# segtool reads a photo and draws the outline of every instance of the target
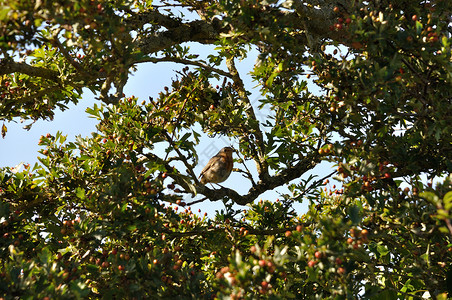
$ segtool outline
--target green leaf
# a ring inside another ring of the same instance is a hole
[[[452,208],[452,191],[447,192],[443,199],[444,207],[447,210],[451,210]]]
[[[372,297],[371,298],[371,299],[376,300],[382,300],[397,299],[397,293],[393,290],[387,289],[382,291],[376,295]]]
[[[41,252],[38,253],[38,258],[40,262],[44,265],[47,265],[51,258],[51,254],[48,248],[43,248]]]
[[[350,218],[354,224],[358,224],[361,220],[360,211],[362,210],[356,205],[352,205],[354,206],[349,207],[348,212]]]
[[[380,255],[383,256],[387,256],[385,255],[389,254],[389,250],[385,245],[379,244],[377,246],[377,250]]]
[[[444,35],[441,39],[442,45],[447,48],[448,46],[449,48],[450,44],[449,39],[445,36]]]
[[[76,190],[76,195],[79,199],[84,200],[86,198],[85,191],[83,188],[77,187]]]
[[[447,293],[440,293],[442,294],[438,294],[436,297],[437,300],[447,300],[448,298],[448,297]],[[450,287],[449,289],[451,289]]]
[[[93,108],[88,107],[87,109],[86,107],[86,111],[90,116],[91,118],[95,118],[100,120],[101,118],[101,114],[102,106],[99,107],[97,104],[94,104]]]
[[[2,6],[2,9],[0,11],[0,20],[7,20],[8,18],[7,16],[11,9],[9,8],[11,7],[6,6]]]
[[[127,230],[131,231],[135,231],[137,229],[137,225],[128,225],[127,228]]]
[[[415,27],[416,25],[416,30],[417,34],[420,34],[422,32],[423,26],[421,22],[417,21],[416,22]]]
[[[1,134],[2,138],[5,138],[7,132],[7,128],[3,122],[3,124],[1,130]]]
[[[434,204],[437,205],[439,204],[440,200],[438,196],[432,192],[421,192],[420,194],[420,198],[421,197]]]

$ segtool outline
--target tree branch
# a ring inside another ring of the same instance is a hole
[[[171,62],[180,63],[186,65],[192,65],[200,67],[207,70],[232,79],[232,75],[227,72],[217,68],[210,66],[207,64],[201,61],[192,61],[188,59],[173,57],[164,57],[160,58],[148,57],[149,58],[144,58],[139,61],[135,62],[138,63],[142,63],[149,62],[153,63],[166,62]]]
[[[143,37],[139,37],[136,42],[138,48],[140,48],[143,54],[155,53],[171,46],[187,42],[198,42],[204,44],[212,44],[217,40],[221,31],[219,22],[214,20],[215,21],[211,23],[201,20],[197,20],[186,23],[178,22],[171,23],[168,30]],[[148,21],[152,22],[153,18]],[[179,26],[173,26],[177,24]]]
[[[156,24],[164,27],[168,29],[177,27],[182,25],[182,21],[173,17],[161,14],[158,10],[152,10],[144,12],[137,14],[133,14],[126,22],[130,25],[137,28],[142,27],[146,24]]]
[[[181,161],[182,161],[186,168],[188,173],[190,174],[197,184],[198,182],[196,175],[194,174],[192,166],[189,164],[185,156],[181,153],[179,149],[175,144],[173,140],[172,136],[169,135],[167,131],[164,131],[164,134],[167,140],[176,152],[178,155]]]
[[[237,92],[240,98],[247,106],[245,112],[249,120],[255,121],[255,125],[250,122],[251,127],[253,131],[251,132],[255,135],[255,139],[258,149],[258,158],[255,160],[260,180],[268,177],[268,164],[265,159],[265,146],[264,141],[263,134],[259,126],[259,122],[256,117],[243,82],[239,75],[238,71],[235,66],[234,57],[230,57],[226,59],[226,64],[232,77],[234,84],[233,86]]]
[[[14,61],[10,58],[5,58],[0,60],[0,75],[8,74],[16,72],[26,74],[30,76],[36,77],[40,77],[46,79],[59,83],[60,82],[59,75],[58,71],[50,70],[45,68],[32,66],[28,64]]]
[[[249,190],[247,194],[242,196],[232,189],[224,188],[212,190],[203,185],[197,185],[196,188],[199,193],[205,195],[212,201],[222,200],[223,199],[228,198],[240,205],[245,205],[252,202],[261,194],[269,190],[271,190],[279,186],[286,184],[292,180],[298,178],[308,171],[315,167],[320,161],[318,153],[312,153],[301,160],[295,165],[284,170],[274,176],[268,177],[263,180],[261,180]]]
[[[93,76],[87,71],[76,61],[73,58],[66,49],[63,45],[58,39],[58,33],[57,33],[52,41],[52,43],[56,44],[56,45],[60,51],[69,63],[79,72],[84,76],[86,76],[89,78]]]
[[[251,227],[247,228],[249,234],[266,236],[264,235],[273,235],[285,233],[287,231],[292,231],[296,230],[298,225],[307,226],[311,225],[311,223],[300,223],[295,226],[284,228],[260,229],[255,229]],[[178,232],[167,230],[161,232],[172,236],[173,237],[195,236],[200,235],[204,235],[208,233],[221,232],[226,232],[225,228],[210,228],[212,229],[199,230],[195,230],[182,232]],[[239,231],[239,228],[232,228],[238,231]]]

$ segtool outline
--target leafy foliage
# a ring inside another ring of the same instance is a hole
[[[100,101],[86,111],[98,121],[96,133],[68,142],[64,133],[42,135],[39,163],[0,169],[0,298],[172,298],[195,299],[316,298],[415,299],[425,297],[445,299],[452,294],[452,227],[451,52],[450,1],[257,1],[183,1],[165,2],[112,0],[46,1],[13,1],[0,7],[0,120],[9,121],[19,118],[34,120],[52,118],[56,108],[64,109],[69,102],[77,103],[86,87],[96,93]],[[223,186],[216,189],[200,184],[193,170],[199,162],[197,147],[203,135],[215,138],[226,135],[237,147],[236,167],[250,187],[244,195]],[[142,99],[123,94],[124,85],[140,63],[176,62],[183,66],[156,98]],[[261,94],[258,104],[250,102],[251,90],[235,63],[254,52],[257,47],[258,57],[250,73]],[[191,204],[221,200],[223,204],[213,217],[191,209]],[[336,170],[324,178],[302,176],[324,161],[335,164]],[[191,51],[189,41],[216,46],[206,60]],[[274,190],[280,194],[278,199],[257,200],[262,193]],[[255,116],[264,107],[271,111],[263,121]],[[308,205],[303,213],[295,209],[300,202]],[[255,169],[249,170],[247,162],[255,162]],[[7,134],[7,126],[3,124],[2,135]]]

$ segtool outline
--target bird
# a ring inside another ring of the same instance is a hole
[[[232,170],[233,166],[233,161],[232,154],[234,150],[232,147],[224,147],[214,156],[209,160],[207,164],[203,169],[199,177],[202,184],[211,183],[219,183],[225,181],[229,176]]]

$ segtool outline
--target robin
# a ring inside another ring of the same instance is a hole
[[[231,147],[224,147],[214,156],[212,157],[202,171],[199,177],[202,184],[211,183],[219,183],[225,181],[229,176],[232,170],[233,166],[233,162],[232,153],[235,150]]]

